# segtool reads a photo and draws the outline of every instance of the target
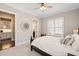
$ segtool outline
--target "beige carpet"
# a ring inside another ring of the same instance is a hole
[[[22,45],[18,46],[7,49],[0,51],[0,56],[42,56],[40,54],[33,50],[34,51],[30,51],[30,48],[25,45]]]

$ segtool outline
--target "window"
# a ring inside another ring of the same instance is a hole
[[[63,18],[51,19],[53,20],[48,20],[48,35],[53,35],[64,36],[64,18],[62,17]]]

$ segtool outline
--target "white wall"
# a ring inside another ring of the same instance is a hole
[[[19,11],[17,10],[15,17],[15,37],[16,45],[19,44],[27,42],[29,42],[29,40],[32,34],[32,17],[34,17],[30,15],[25,13],[26,12]],[[22,29],[22,27],[21,27],[23,23],[27,23],[31,26],[28,27],[30,28],[26,30]]]
[[[42,29],[42,33],[47,33],[47,20],[54,19],[55,18],[64,17],[65,22],[64,20],[65,24],[64,22],[65,27],[65,31],[64,29],[65,35],[66,35],[70,33],[71,33],[74,28],[79,27],[79,9],[74,9],[76,10],[73,10],[59,14],[48,17],[42,20],[42,26],[43,24],[41,31]]]
[[[27,13],[20,10],[18,10],[3,4],[0,4],[0,10],[4,11],[2,10],[6,11],[11,12],[15,14],[15,45],[21,45],[19,44],[29,43],[31,35],[32,35],[32,19],[35,18],[38,20],[39,20],[40,23],[40,20],[39,19],[32,15]],[[21,27],[22,23],[25,23],[26,21],[29,25],[29,29],[25,30],[24,31]]]

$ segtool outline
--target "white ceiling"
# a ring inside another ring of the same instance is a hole
[[[47,3],[48,5],[53,6],[53,8],[49,8],[43,12],[39,9],[34,9],[38,7],[38,4],[34,3],[10,3],[6,5],[13,6],[16,8],[21,9],[25,11],[29,12],[41,18],[44,18],[58,13],[68,11],[74,9],[79,8],[79,4],[77,3]]]

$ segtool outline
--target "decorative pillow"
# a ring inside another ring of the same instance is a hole
[[[70,44],[71,47],[72,45],[75,41],[74,38],[73,40]]]
[[[68,35],[63,39],[60,40],[60,42],[61,44],[68,45],[68,46],[73,46],[75,49],[78,43],[77,42],[79,42],[79,41],[77,41],[79,39],[79,35],[78,34],[70,34]],[[75,41],[76,41],[76,42]],[[75,43],[74,43],[75,42]]]
[[[67,45],[69,41],[72,41],[72,37],[69,37],[64,40],[64,44]]]
[[[66,36],[63,42],[63,44],[70,46],[72,45],[75,40],[74,39],[72,35],[70,34],[67,36]]]
[[[72,46],[72,45],[75,41],[73,37],[71,39],[66,45],[71,46]]]

